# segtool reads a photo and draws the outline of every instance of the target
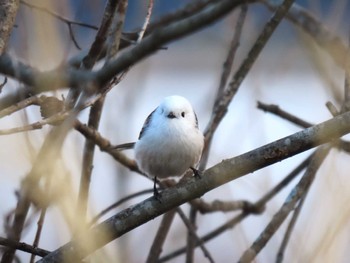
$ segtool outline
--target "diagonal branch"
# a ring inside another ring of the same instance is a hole
[[[164,45],[187,35],[207,26],[228,14],[230,11],[243,4],[256,2],[258,0],[224,0],[222,1],[215,1],[206,8],[190,16],[155,30],[140,43],[126,51],[118,58],[102,68],[98,71],[92,72],[82,69],[69,68],[65,67],[43,72],[12,58],[6,54],[0,55],[0,73],[6,75],[24,83],[32,87],[30,90],[31,95],[35,95],[42,92],[56,90],[60,88],[69,87],[76,89],[82,86],[102,86],[124,70],[140,61],[158,50]],[[2,98],[6,102],[9,98]],[[12,101],[13,104],[18,101]]]
[[[96,242],[88,253],[92,252],[133,229],[174,208],[184,203],[201,196],[207,192],[244,175],[255,171],[275,163],[322,144],[329,142],[350,132],[350,112],[346,112],[329,120],[296,133],[231,159],[224,160],[206,171],[201,179],[192,178],[185,184],[166,189],[162,193],[162,203],[152,197],[119,213],[93,228],[88,234],[94,237]],[[69,257],[73,254],[78,254],[82,256],[88,256],[79,254],[75,242],[72,241],[53,252],[38,262],[59,262],[64,257]],[[107,238],[101,238],[106,228],[110,236]]]
[[[272,219],[250,248],[245,251],[238,262],[242,263],[246,263],[251,262],[267,243],[275,232],[276,232],[288,215],[295,207],[296,204],[302,197],[311,185],[319,168],[328,154],[331,148],[329,145],[327,145],[318,149],[312,159],[304,175],[297,185],[294,187],[286,199],[284,203],[278,212],[274,215]]]

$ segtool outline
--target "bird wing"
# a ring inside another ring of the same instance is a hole
[[[138,139],[140,140],[144,134],[144,133],[147,129],[149,125],[152,118],[152,116],[157,109],[157,108],[151,112],[146,119],[140,132]]]
[[[113,149],[122,150],[130,149],[134,148],[135,142],[130,142],[132,143],[126,143],[117,145],[113,147]]]

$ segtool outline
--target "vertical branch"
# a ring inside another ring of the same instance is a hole
[[[95,149],[95,145],[94,141],[87,139],[85,143],[83,155],[82,172],[81,176],[79,193],[78,202],[78,207],[81,214],[84,219],[86,217],[88,200],[89,190],[91,177],[93,166],[93,160]],[[114,53],[118,51],[121,36],[128,2],[127,0],[121,0],[118,5],[117,10],[116,9],[118,19],[115,30],[113,33],[114,39],[113,47]],[[105,99],[103,95],[91,108],[89,117],[88,126],[97,130],[98,130],[100,120]]]
[[[37,248],[38,248],[39,243],[41,234],[42,232],[43,224],[44,222],[47,209],[45,206],[42,210],[41,210],[39,219],[37,223],[37,231],[34,240],[33,245],[32,245],[34,249]],[[34,263],[35,257],[37,255],[33,254],[32,254],[30,259],[30,263]]]
[[[146,263],[150,263],[157,262],[162,251],[162,248],[168,233],[173,220],[176,213],[176,209],[174,209],[164,214],[156,235],[153,242],[147,258]]]
[[[5,51],[8,40],[15,22],[16,15],[19,7],[19,0],[0,0],[0,54],[1,54]]]
[[[83,58],[81,67],[87,69],[92,69],[101,53],[106,41],[108,33],[110,29],[116,9],[120,1],[121,0],[107,0],[106,6],[104,10],[104,14],[102,19],[101,24],[95,37],[94,41],[91,46],[87,55]],[[80,89],[70,89],[66,101],[66,107],[71,108],[73,107],[80,94]]]
[[[293,216],[291,220],[290,221],[285,234],[282,242],[276,257],[276,263],[282,263],[283,261],[284,256],[284,252],[286,248],[290,237],[298,218],[302,208],[307,195],[309,191],[310,187],[309,186],[306,190],[305,188],[305,192],[301,198],[293,214]]]
[[[236,52],[238,48],[244,23],[248,9],[248,5],[242,5],[241,9],[235,28],[233,38],[232,38],[227,57],[223,65],[223,69],[215,100],[211,118],[213,120],[219,111],[217,109],[221,98],[225,90],[230,73],[231,73]],[[207,126],[204,133],[205,137],[205,145],[202,156],[200,165],[199,170],[204,170],[206,165],[210,149],[212,138],[218,125],[216,127],[212,127],[213,123],[214,122],[210,121]],[[222,120],[218,120],[219,123]]]
[[[194,250],[196,246],[196,241],[197,241],[191,232],[192,231],[188,231],[187,236],[186,258],[186,263],[193,263],[194,261]],[[194,229],[195,231],[196,229],[196,225],[197,209],[193,206],[191,206],[190,211],[189,219]]]
[[[343,107],[343,111],[346,111],[350,109],[350,74],[348,70],[345,70],[345,74],[344,89],[344,98]],[[348,45],[348,49],[347,50],[349,55],[350,51],[350,29],[349,27]],[[347,56],[346,61],[346,69],[350,68],[350,60]]]

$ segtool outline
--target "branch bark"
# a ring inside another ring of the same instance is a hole
[[[4,53],[10,35],[14,25],[16,16],[19,6],[19,0],[0,0],[0,54]]]
[[[95,238],[96,242],[89,252],[90,253],[137,227],[170,210],[193,199],[197,198],[203,195],[207,192],[249,173],[253,172],[270,165],[322,144],[329,142],[342,136],[350,132],[350,111],[324,122],[301,131],[236,157],[225,160],[205,171],[201,179],[192,178],[185,184],[178,185],[169,189],[165,189],[162,193],[162,203],[152,197],[119,213],[100,224],[90,230],[88,234]],[[73,240],[42,259],[38,262],[60,262],[63,258],[67,259],[72,254],[80,254]],[[110,234],[108,238],[101,239],[106,230]]]

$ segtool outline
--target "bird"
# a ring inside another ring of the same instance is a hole
[[[191,169],[194,173],[194,175],[200,177],[200,172],[196,169],[201,157],[204,145],[204,137],[198,126],[198,118],[190,103],[185,97],[174,95],[163,99],[159,106],[149,114],[144,123],[136,143],[128,143],[115,146],[119,149],[124,149],[133,147],[135,152],[135,160],[137,165],[141,172],[154,180],[153,193],[157,199],[160,195],[156,187],[157,179],[164,179],[171,177],[182,176],[187,170]]]

